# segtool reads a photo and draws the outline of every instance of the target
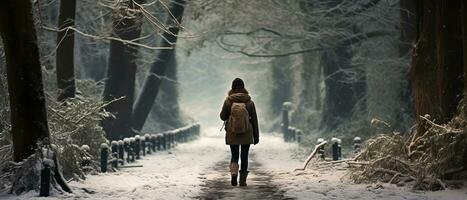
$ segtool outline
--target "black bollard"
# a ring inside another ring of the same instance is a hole
[[[338,146],[338,157],[340,161],[342,158],[342,149],[341,142],[342,144],[341,139],[339,139]]]
[[[47,197],[50,195],[51,177],[51,169],[53,166],[54,165],[52,160],[48,159],[44,159],[42,163],[43,165],[43,169],[41,170],[40,195],[38,196],[43,197]]]
[[[158,151],[162,150],[162,136],[161,135],[157,135],[156,140],[157,149]]]
[[[319,146],[318,153],[321,160],[325,160],[325,145],[324,145],[320,147]],[[319,144],[325,141],[324,140],[323,138],[320,138],[317,140],[317,144]]]
[[[118,141],[112,141],[111,144],[112,159],[111,163],[113,168],[118,168]]]
[[[167,144],[168,138],[167,140],[168,136],[167,133],[163,133],[162,138],[162,145],[161,143],[163,150],[165,150],[169,148]]]
[[[141,159],[140,155],[141,147],[141,137],[138,135],[136,135],[135,138],[135,146],[134,150],[136,157],[136,159]]]
[[[282,117],[282,129],[283,137],[284,141],[288,142],[289,124],[289,117],[288,110],[284,109],[283,108]]]
[[[135,152],[136,144],[135,139],[136,138],[132,137],[130,139],[130,147],[129,152],[131,159],[130,157],[130,162],[135,162]]]
[[[289,132],[289,111],[290,111],[292,107],[292,103],[288,102],[284,102],[282,106],[282,130],[284,141],[286,141],[287,142],[289,138],[288,136],[290,135]]]
[[[107,167],[109,152],[108,153],[109,149],[109,148],[107,144],[108,143],[102,143],[101,146],[101,157],[100,161],[101,167],[101,172],[103,173],[107,172]]]
[[[172,147],[178,146],[177,145],[176,137],[177,131],[175,131],[170,133],[171,137],[171,143]]]
[[[130,138],[124,138],[123,143],[124,141],[124,149],[126,153],[127,156],[126,161],[128,163],[130,163],[131,159],[130,149],[131,147],[130,142]]]
[[[334,137],[334,138],[331,139],[332,144],[331,149],[332,147],[332,157],[333,161],[335,161],[339,160],[339,139]]]
[[[354,153],[358,153],[361,149],[362,145],[361,143],[361,139],[360,137],[356,137],[353,139]]]
[[[151,136],[151,141],[152,145],[151,145],[153,153],[154,151],[155,153],[157,148],[156,143],[156,136],[152,135]]]
[[[296,139],[297,143],[301,143],[302,131],[301,130],[297,130],[296,137]]]
[[[151,154],[153,149],[152,148],[152,143],[151,136],[148,134],[146,134],[145,137],[145,142],[147,149],[147,154]]]
[[[141,145],[141,152],[143,156],[146,156],[146,138],[145,136],[141,136],[141,140],[140,145],[141,143],[140,147]]]
[[[124,142],[123,140],[119,140],[118,143],[118,160],[122,166],[124,163]]]

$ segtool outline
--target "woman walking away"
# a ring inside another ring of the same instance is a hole
[[[246,181],[248,173],[248,156],[250,144],[258,145],[259,139],[259,134],[258,123],[255,105],[244,86],[244,82],[239,78],[235,78],[232,83],[232,89],[228,92],[228,96],[224,102],[220,116],[220,118],[225,122],[226,138],[226,144],[230,145],[231,153],[231,161],[230,165],[231,181],[232,186],[236,186],[238,174],[240,172],[240,177],[239,182],[241,186],[247,186]],[[240,154],[241,164],[240,171],[238,163],[239,159],[239,154]],[[239,152],[241,148],[241,153]]]

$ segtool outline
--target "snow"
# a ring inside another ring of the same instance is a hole
[[[91,175],[84,181],[74,181],[69,184],[73,190],[73,194],[54,194],[48,198],[38,198],[38,193],[34,191],[19,196],[7,195],[0,195],[0,199],[10,200],[17,199],[100,199],[126,199],[204,199],[212,197],[216,199],[256,199],[260,198],[277,199],[287,198],[306,199],[379,199],[383,200],[396,199],[423,199],[432,200],[436,199],[463,200],[467,199],[466,189],[440,191],[436,192],[419,192],[413,191],[409,188],[386,184],[359,185],[351,183],[346,177],[346,170],[339,166],[331,167],[320,166],[320,167],[313,166],[304,171],[293,171],[301,166],[307,155],[299,154],[299,147],[293,143],[286,143],[278,136],[267,135],[263,134],[259,144],[251,147],[249,184],[247,188],[234,188],[229,185],[228,165],[230,153],[223,136],[217,128],[208,128],[199,139],[191,142],[179,144],[174,148],[167,151],[159,151],[145,157],[130,165],[143,165],[143,167],[123,168],[116,172]],[[275,194],[268,194],[274,190]]]

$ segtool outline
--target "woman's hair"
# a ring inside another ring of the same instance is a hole
[[[241,93],[248,94],[248,91],[244,88],[237,88],[235,89],[231,89],[228,93],[229,96],[236,93]]]

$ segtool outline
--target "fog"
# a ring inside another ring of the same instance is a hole
[[[222,50],[214,44],[211,44],[198,51],[193,52],[188,56],[181,51],[177,56],[179,61],[178,65],[180,97],[179,98],[181,108],[184,113],[200,123],[204,126],[210,126],[221,127],[222,123],[219,117],[220,110],[230,88],[232,80],[237,77],[244,80],[245,86],[256,105],[260,124],[266,123],[265,118],[269,95],[268,90],[272,85],[269,76],[269,64],[267,59],[250,59],[236,55],[231,54]]]

